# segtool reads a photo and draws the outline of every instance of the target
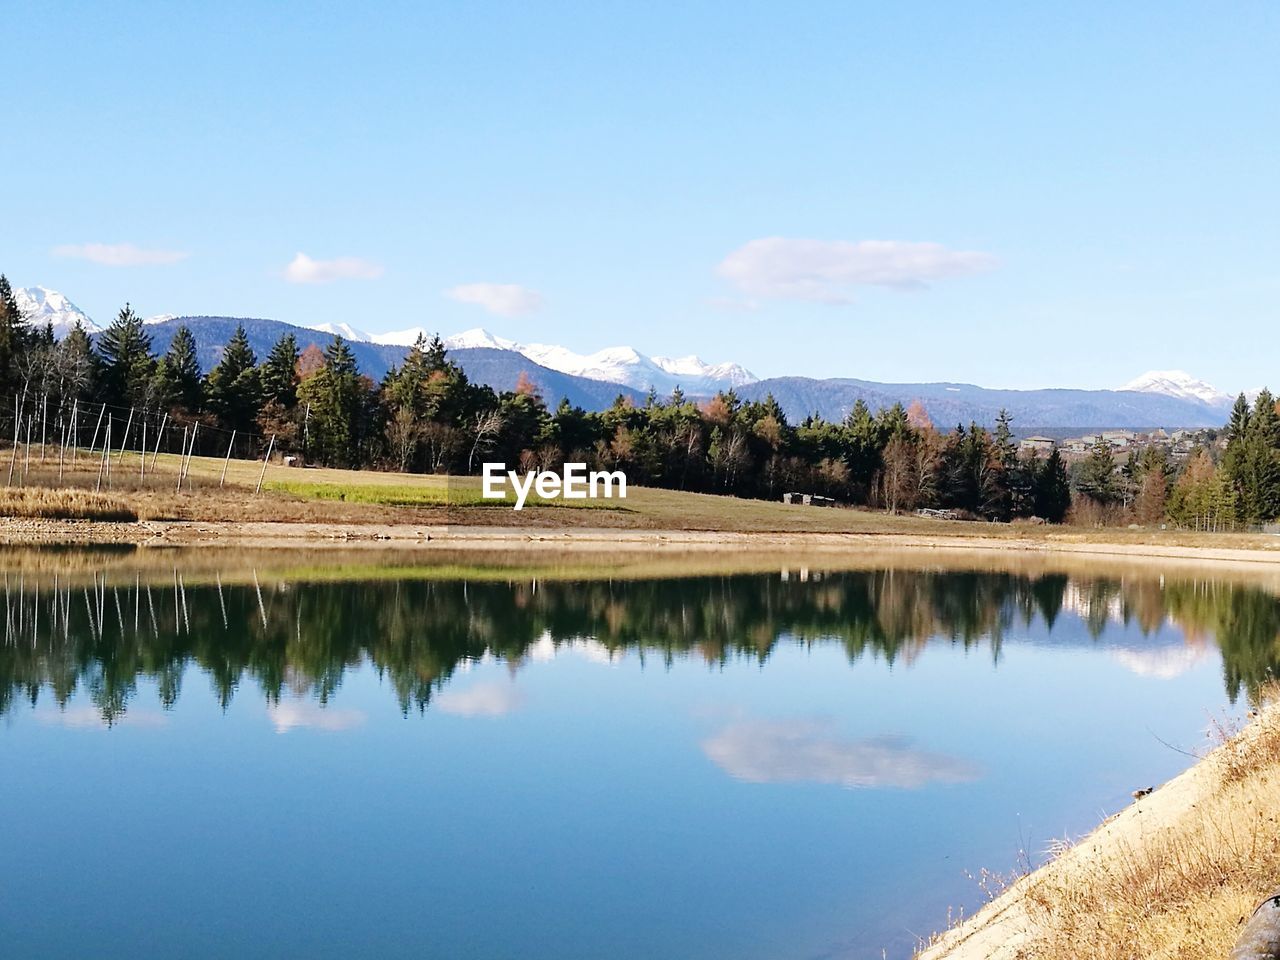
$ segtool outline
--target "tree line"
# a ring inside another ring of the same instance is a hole
[[[698,402],[677,389],[665,398],[652,392],[639,404],[622,395],[605,411],[587,411],[565,399],[551,410],[531,380],[522,374],[512,391],[472,382],[437,337],[419,340],[378,383],[361,373],[348,343],[336,336],[326,348],[300,346],[292,332],[282,336],[264,358],[256,356],[243,327],[237,327],[211,371],[202,371],[192,330],[180,326],[164,353],[157,356],[144,321],[127,305],[94,340],[78,325],[57,341],[51,328],[33,329],[21,316],[7,281],[0,275],[0,396],[35,398],[61,412],[76,401],[101,403],[157,420],[201,425],[209,454],[217,431],[233,432],[255,457],[273,449],[324,466],[475,475],[486,461],[503,461],[509,468],[557,470],[565,461],[586,463],[592,469],[624,470],[632,484],[769,499],[794,491],[899,513],[932,507],[962,517],[1001,521],[1033,516],[1049,522],[1172,524],[1202,531],[1269,523],[1280,516],[1280,416],[1270,393],[1236,401],[1220,447],[1212,442],[1179,460],[1157,445],[1131,452],[1123,462],[1101,438],[1087,457],[1070,467],[1057,449],[1046,456],[1018,449],[1011,415],[1001,411],[992,430],[973,422],[941,432],[919,402],[872,410],[860,399],[838,423],[813,414],[793,424],[772,396],[746,402],[730,390]]]
[[[79,325],[57,342],[51,329],[31,330],[18,311],[7,281],[0,282],[0,394],[41,398],[61,411],[74,401],[94,401],[154,418],[164,411],[177,421],[228,431],[255,443],[260,457],[272,437],[275,449],[319,465],[473,475],[485,461],[502,461],[514,469],[558,469],[566,460],[626,473],[633,484],[773,499],[793,490],[898,512],[932,506],[996,521],[1033,515],[1060,522],[1071,503],[1066,467],[1057,453],[1043,460],[1018,453],[1009,416],[1003,412],[993,432],[973,422],[940,434],[919,404],[871,410],[860,400],[840,423],[813,416],[792,424],[773,396],[746,402],[730,390],[698,403],[677,389],[668,397],[649,396],[639,405],[621,395],[607,411],[587,411],[565,400],[550,410],[534,384],[523,374],[512,391],[498,391],[470,380],[438,338],[421,338],[379,383],[360,373],[350,346],[337,336],[326,348],[300,348],[294,334],[284,334],[263,359],[255,355],[243,327],[236,329],[211,371],[202,371],[192,330],[180,326],[163,355],[157,355],[142,319],[127,305],[93,341]]]

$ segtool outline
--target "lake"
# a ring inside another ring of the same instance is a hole
[[[1263,586],[1139,568],[1102,574],[1044,568],[961,569],[909,557],[887,564],[784,558],[718,571],[714,560],[623,567],[597,560],[494,565],[467,557],[324,557],[60,550],[5,555],[5,623],[1,648],[0,933],[5,956],[55,958],[416,958],[554,960],[903,958],[956,907],[972,910],[985,899],[975,876],[1040,861],[1051,840],[1082,835],[1144,788],[1185,770],[1213,727],[1237,718],[1280,661],[1280,603]]]

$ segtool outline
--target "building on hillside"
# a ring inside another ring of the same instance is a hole
[[[1052,438],[1041,436],[1029,436],[1021,439],[1019,446],[1021,450],[1037,453],[1050,453],[1056,448],[1056,442]]]
[[[1123,430],[1117,430],[1113,431],[1103,431],[1100,436],[1101,440],[1107,443],[1114,449],[1124,450],[1133,445],[1135,439],[1135,435],[1133,431]]]

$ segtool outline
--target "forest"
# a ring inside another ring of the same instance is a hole
[[[632,484],[773,500],[793,491],[829,497],[840,504],[903,512],[937,508],[956,518],[1007,521],[1028,517],[1051,523],[1170,525],[1212,532],[1268,524],[1280,515],[1280,420],[1274,398],[1264,389],[1251,405],[1242,395],[1219,439],[1179,460],[1157,445],[1119,455],[1101,440],[1084,460],[1070,465],[1057,449],[1045,456],[1019,450],[1012,415],[1002,410],[992,430],[973,422],[943,429],[933,423],[921,402],[872,410],[859,400],[840,423],[813,416],[792,424],[773,397],[745,403],[731,390],[703,399],[651,393],[640,405],[622,395],[605,411],[588,411],[564,401],[550,410],[528,377],[504,393],[470,380],[437,338],[419,340],[379,383],[362,374],[348,345],[338,337],[323,352],[313,345],[301,350],[293,334],[282,336],[265,357],[255,356],[242,327],[230,338],[213,370],[201,370],[191,330],[180,328],[163,355],[156,355],[142,319],[127,304],[105,330],[93,337],[77,326],[58,341],[50,328],[34,329],[21,315],[7,281],[0,275],[0,397],[11,398],[13,440],[34,428],[82,442],[103,427],[126,432],[117,444],[148,435],[169,450],[188,442],[198,454],[261,458],[269,451],[321,466],[458,475],[478,474],[486,460],[525,470],[557,470],[566,461],[585,462],[593,469],[624,470]]]

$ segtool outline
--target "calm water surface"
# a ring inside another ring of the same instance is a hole
[[[968,872],[1016,867],[1022,848],[1035,859],[1051,839],[1085,832],[1138,788],[1163,781],[1190,762],[1170,747],[1202,749],[1210,720],[1239,711],[1276,663],[1280,605],[1263,589],[1203,581],[896,570],[580,581],[451,568],[333,581],[329,573],[265,576],[232,566],[213,573],[137,573],[71,556],[7,575],[5,636],[0,651],[0,817],[0,940],[4,956],[56,958],[435,958],[498,960],[907,957],[916,938],[944,924],[949,905],[975,907],[983,897]]]

